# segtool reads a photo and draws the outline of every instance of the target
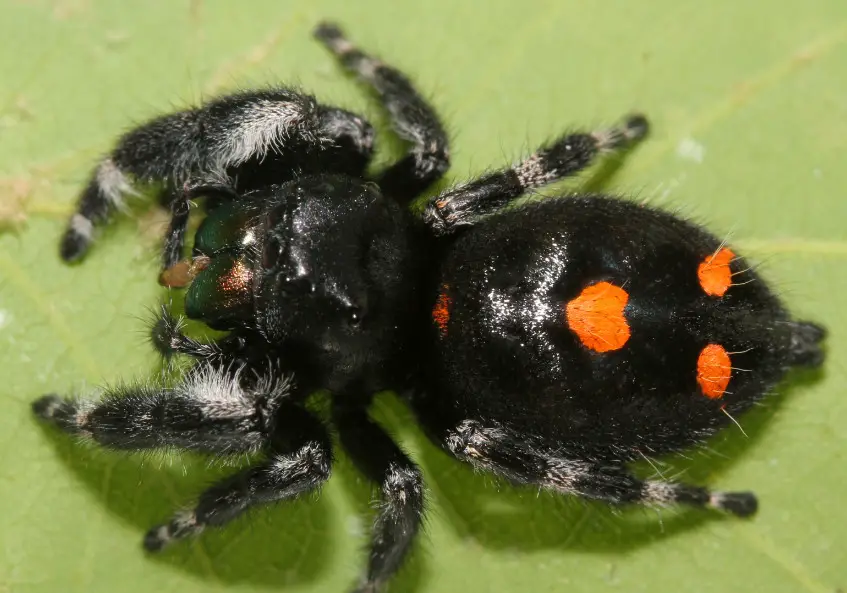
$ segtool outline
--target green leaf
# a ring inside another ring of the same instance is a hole
[[[35,423],[28,402],[46,392],[84,391],[106,380],[154,377],[159,367],[145,340],[145,311],[164,296],[155,281],[160,216],[124,217],[104,234],[82,266],[66,267],[57,258],[57,239],[92,164],[120,132],[145,118],[229,89],[278,81],[297,82],[327,101],[355,108],[384,123],[376,107],[309,36],[318,19],[338,19],[358,43],[402,68],[432,97],[454,137],[454,181],[518,157],[566,127],[607,124],[635,107],[650,114],[654,135],[625,161],[602,166],[566,187],[603,187],[696,216],[758,261],[794,311],[830,327],[829,361],[822,373],[796,378],[761,410],[740,419],[750,438],[731,428],[706,451],[673,461],[668,473],[727,489],[754,489],[761,498],[761,513],[749,522],[695,512],[610,511],[602,506],[502,486],[449,459],[426,441],[405,409],[390,397],[379,398],[378,414],[421,463],[431,489],[428,528],[393,591],[699,591],[833,592],[847,587],[847,508],[844,504],[847,324],[843,305],[847,291],[847,166],[847,5],[843,0],[682,2],[674,0],[604,3],[495,0],[484,3],[364,1],[355,2],[108,0],[8,0],[0,6],[0,216],[6,232],[0,235],[0,406],[0,592],[157,591],[344,591],[361,569],[371,493],[344,458],[321,496],[269,509],[153,558],[141,553],[143,531],[195,496],[207,481],[230,471],[187,456],[119,456],[80,445]],[[397,155],[397,144],[383,136],[384,159]]]

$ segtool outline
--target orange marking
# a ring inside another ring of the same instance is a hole
[[[717,344],[708,344],[700,353],[697,363],[697,380],[705,396],[711,399],[719,399],[724,395],[731,377],[731,363],[729,355],[723,347]]]
[[[568,326],[580,339],[585,346],[598,352],[605,352],[622,348],[630,338],[630,329],[624,315],[624,309],[628,301],[629,295],[625,290],[607,282],[599,282],[584,289],[579,296],[567,303],[566,310],[566,318]]]
[[[432,318],[434,323],[438,326],[441,337],[446,337],[447,333],[447,328],[450,317],[450,308],[452,304],[452,298],[446,293],[450,285],[444,284],[436,302],[432,310]]]
[[[723,296],[732,284],[732,274],[730,268],[730,263],[736,256],[732,251],[726,248],[721,248],[717,253],[706,258],[698,267],[698,276],[700,284],[704,291],[709,295],[718,297]]]

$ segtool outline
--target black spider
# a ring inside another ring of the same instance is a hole
[[[375,591],[401,564],[421,522],[425,494],[420,471],[367,412],[373,393],[387,388],[403,393],[432,439],[457,458],[516,482],[616,503],[685,504],[750,516],[758,506],[752,492],[712,492],[700,486],[635,478],[625,466],[635,458],[677,451],[702,441],[761,398],[791,367],[820,365],[823,329],[813,323],[795,321],[748,264],[704,229],[661,211],[595,194],[555,197],[502,209],[525,192],[581,171],[603,152],[624,147],[646,135],[647,121],[636,114],[616,129],[564,135],[516,165],[442,192],[428,201],[421,217],[408,213],[406,205],[448,170],[448,139],[435,113],[400,72],[355,48],[334,25],[323,24],[315,35],[353,72],[370,84],[389,112],[397,132],[412,145],[407,155],[369,182],[365,172],[373,149],[373,131],[364,119],[288,88],[239,93],[181,113],[163,116],[127,133],[96,169],[62,240],[61,256],[69,262],[85,254],[94,231],[137,185],[162,184],[172,211],[161,281],[170,287],[188,286],[185,313],[229,334],[214,343],[201,343],[183,334],[180,323],[165,308],[153,329],[153,342],[165,356],[189,355],[197,361],[175,388],[146,385],[109,389],[98,402],[46,395],[33,404],[35,413],[67,431],[119,450],[175,447],[210,453],[264,452],[264,460],[210,487],[193,508],[148,531],[143,544],[150,550],[227,522],[255,505],[290,498],[316,488],[329,477],[333,455],[327,427],[303,403],[316,388],[332,391],[331,423],[355,464],[382,489],[367,567],[358,591]],[[209,213],[196,233],[192,258],[180,262],[191,199],[206,198]]]

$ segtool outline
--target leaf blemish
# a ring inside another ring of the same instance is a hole
[[[676,152],[678,156],[686,160],[690,160],[699,164],[703,162],[705,154],[705,147],[694,139],[689,137],[681,140],[677,147]]]

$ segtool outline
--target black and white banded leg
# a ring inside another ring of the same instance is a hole
[[[639,504],[662,506],[678,504],[722,510],[740,517],[750,516],[757,511],[757,498],[751,492],[719,492],[688,484],[654,480],[641,480],[635,477],[624,467],[616,463],[605,464],[563,457],[559,454],[538,449],[520,435],[502,427],[483,426],[477,421],[467,420],[446,434],[445,444],[447,449],[457,457],[479,468],[494,472],[516,483],[537,485],[563,493],[601,500],[614,504]]]
[[[266,459],[217,483],[203,493],[194,509],[177,513],[167,523],[151,528],[144,539],[145,548],[154,551],[175,540],[199,533],[206,527],[223,525],[253,506],[295,497],[321,485],[329,476],[332,458],[330,437],[322,423],[300,405],[289,400],[290,383],[287,379],[259,380],[253,392],[240,388],[238,374],[201,366],[191,371],[185,381],[173,389],[140,386],[110,389],[97,402],[47,395],[33,403],[33,413],[69,433],[91,439],[104,446],[116,449],[133,450],[173,447],[215,454],[266,451]]]
[[[208,453],[225,454],[257,451],[264,447],[274,429],[280,407],[289,400],[292,386],[289,377],[281,376],[259,378],[249,390],[241,386],[241,370],[215,367],[209,364],[198,364],[174,387],[161,387],[147,384],[125,385],[105,389],[99,399],[84,399],[46,395],[32,403],[33,412],[42,419],[50,422],[68,433],[91,439],[100,445],[115,449],[132,450],[172,447]]]
[[[334,147],[354,152],[355,160],[367,162],[372,152],[373,130],[368,122],[347,111],[319,105],[313,97],[284,88],[248,91],[218,98],[201,106],[156,118],[128,132],[119,139],[116,147],[95,169],[61,240],[60,253],[64,260],[73,261],[82,257],[94,239],[94,227],[107,220],[110,214],[123,208],[126,198],[137,194],[146,186],[180,188],[191,176],[238,179],[240,169],[250,169],[270,155],[315,151]],[[290,168],[278,167],[278,184],[289,179],[293,173]]]
[[[323,23],[316,28],[315,36],[333,52],[347,69],[355,73],[377,92],[389,113],[397,134],[412,144],[408,155],[381,174],[377,180],[384,194],[400,199],[410,200],[443,175],[449,167],[449,145],[447,136],[439,119],[432,107],[421,97],[407,77],[396,69],[368,55],[352,44],[335,24]]]
[[[373,529],[367,570],[356,592],[369,593],[379,591],[382,586],[401,565],[419,529],[424,509],[423,481],[419,470],[381,427],[371,420],[363,406],[351,405],[336,398],[333,411],[333,421],[339,433],[340,442],[357,467],[367,478],[381,486],[381,501]]]
[[[472,225],[477,217],[492,213],[531,190],[557,181],[574,174],[589,166],[598,154],[624,148],[644,137],[648,129],[647,119],[640,115],[630,115],[621,126],[590,133],[574,133],[566,135],[543,147],[521,162],[509,168],[494,172],[475,180],[448,190],[432,198],[425,210],[424,215],[426,221],[437,234],[448,234],[459,227]]]
[[[256,465],[236,473],[216,483],[201,494],[196,505],[189,510],[178,512],[167,522],[149,529],[144,539],[144,547],[150,551],[158,551],[174,541],[199,534],[207,527],[219,527],[231,521],[256,506],[292,499],[318,488],[329,478],[333,459],[330,437],[322,423],[302,407],[291,404],[282,407],[267,450],[267,458]]]

